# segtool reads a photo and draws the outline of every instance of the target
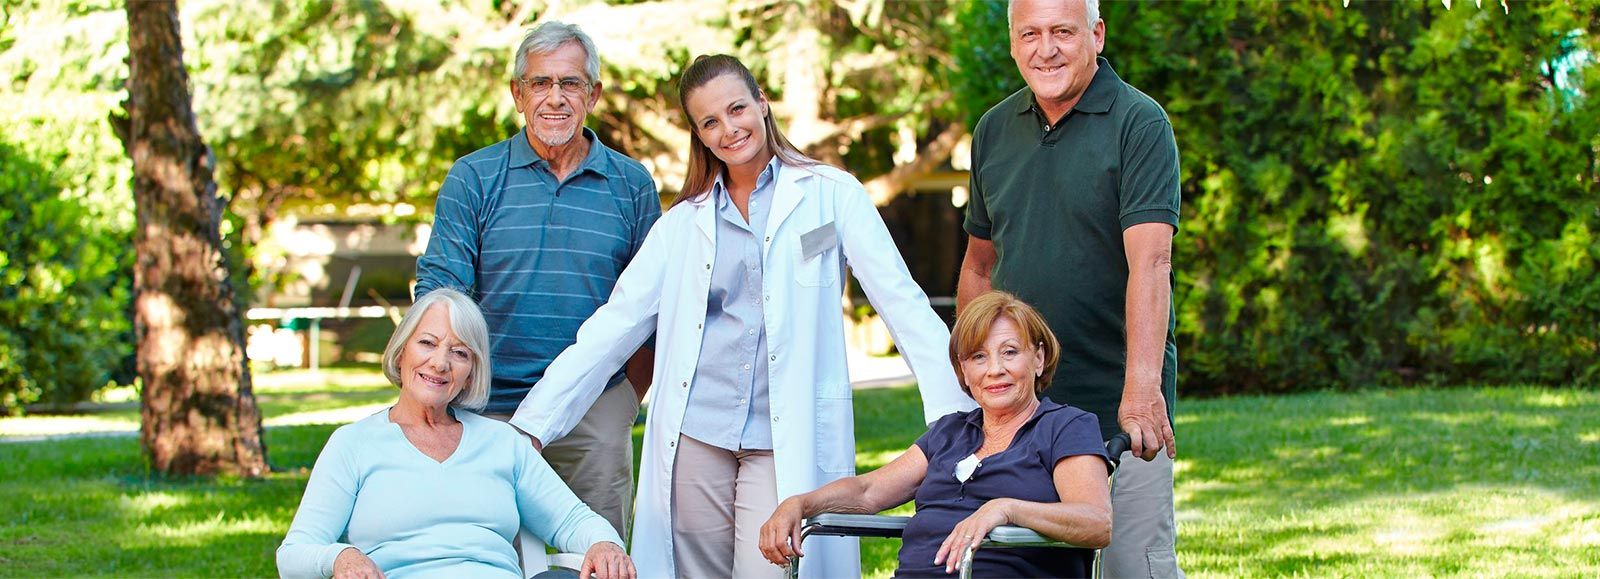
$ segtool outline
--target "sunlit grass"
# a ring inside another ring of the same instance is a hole
[[[1600,577],[1600,392],[1530,388],[1475,388],[1471,389],[1382,391],[1180,401],[1178,408],[1179,459],[1176,463],[1180,561],[1190,577],[1269,577],[1285,576],[1402,577],[1463,576]],[[881,467],[921,433],[913,390],[858,392],[858,469]],[[863,563],[870,577],[892,574],[896,540],[864,540]]]
[[[1600,577],[1600,392],[1527,388],[1471,388],[1180,401],[1179,412],[1178,508],[1181,563],[1191,577],[1357,576],[1386,577],[1471,576]],[[0,576],[274,576],[273,552],[288,527],[312,462],[335,425],[270,427],[266,439],[276,472],[260,480],[165,480],[148,475],[134,437],[97,437],[0,445]],[[859,470],[865,472],[893,459],[924,431],[914,388],[862,390],[855,395]],[[369,404],[363,397],[394,394],[371,370],[342,383],[262,382],[263,395],[324,394],[348,408]],[[898,540],[865,540],[863,544],[864,573],[875,578],[892,573]],[[316,404],[275,406],[299,414]],[[909,504],[891,512],[909,514]]]

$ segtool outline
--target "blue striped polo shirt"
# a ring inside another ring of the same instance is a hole
[[[548,163],[532,150],[525,131],[457,160],[442,185],[436,202],[433,228],[425,254],[418,259],[416,296],[441,287],[457,287],[479,300],[490,334],[493,377],[487,413],[513,413],[553,359],[574,341],[580,325],[609,299],[617,278],[641,246],[648,231],[662,214],[655,183],[641,164],[603,145],[592,130],[584,127],[582,136],[592,144],[586,158],[572,174],[558,182]],[[623,379],[620,368],[610,381],[613,386]]]

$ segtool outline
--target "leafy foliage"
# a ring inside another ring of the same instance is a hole
[[[1182,230],[1175,241],[1181,382],[1185,392],[1259,392],[1475,379],[1553,384],[1596,382],[1600,373],[1600,193],[1600,71],[1593,67],[1600,6],[1594,1],[1543,3],[1446,9],[1435,3],[1215,3],[1105,3],[1106,55],[1123,78],[1164,104],[1173,121],[1184,169]],[[1003,3],[972,3],[964,12],[962,37],[1004,43]],[[956,54],[965,77],[999,66],[999,56],[973,48]],[[996,102],[1008,92],[996,85],[958,85],[964,106]]]
[[[39,400],[60,405],[83,400],[104,384],[128,351],[126,307],[128,289],[115,273],[124,266],[126,253],[114,237],[95,230],[88,209],[64,193],[56,175],[12,145],[0,139],[0,414],[16,413],[22,406]]]

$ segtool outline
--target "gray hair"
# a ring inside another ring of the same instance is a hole
[[[1086,24],[1089,28],[1093,28],[1095,22],[1100,20],[1099,0],[1084,0],[1086,12]],[[1007,18],[1008,30],[1011,26],[1013,10],[1015,0],[1007,0]]]
[[[383,354],[382,365],[385,376],[398,387],[402,382],[398,364],[400,355],[428,309],[435,305],[445,305],[451,330],[472,353],[472,366],[467,385],[450,404],[456,407],[476,411],[486,406],[489,396],[491,373],[487,325],[477,304],[459,290],[440,287],[418,298],[400,321]]]
[[[529,55],[548,54],[571,42],[577,42],[586,53],[585,71],[591,83],[599,79],[600,62],[597,50],[591,38],[575,24],[569,24],[554,20],[541,22],[527,33],[518,47],[515,56],[514,79],[522,79],[527,72]]]

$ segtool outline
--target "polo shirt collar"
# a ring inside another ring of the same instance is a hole
[[[1085,92],[1072,109],[1087,114],[1101,114],[1109,111],[1117,96],[1117,89],[1121,82],[1120,78],[1112,68],[1107,59],[1097,56],[1096,60],[1098,68]],[[1016,114],[1024,114],[1038,110],[1036,99],[1030,88],[1024,87],[1026,98],[1018,100]]]
[[[541,164],[546,167],[550,164],[535,152],[528,139],[526,129],[518,131],[509,144],[509,166],[517,168]],[[581,134],[574,137],[588,139],[590,146],[586,156],[575,172],[593,171],[605,175],[606,158],[603,145],[595,132],[586,126],[581,128]]]
[[[1040,397],[1040,402],[1034,413],[1027,422],[1032,423],[1047,413],[1056,411],[1067,407],[1054,402],[1047,397]],[[981,429],[982,422],[983,410],[979,408],[968,415],[965,420],[968,425]]]

